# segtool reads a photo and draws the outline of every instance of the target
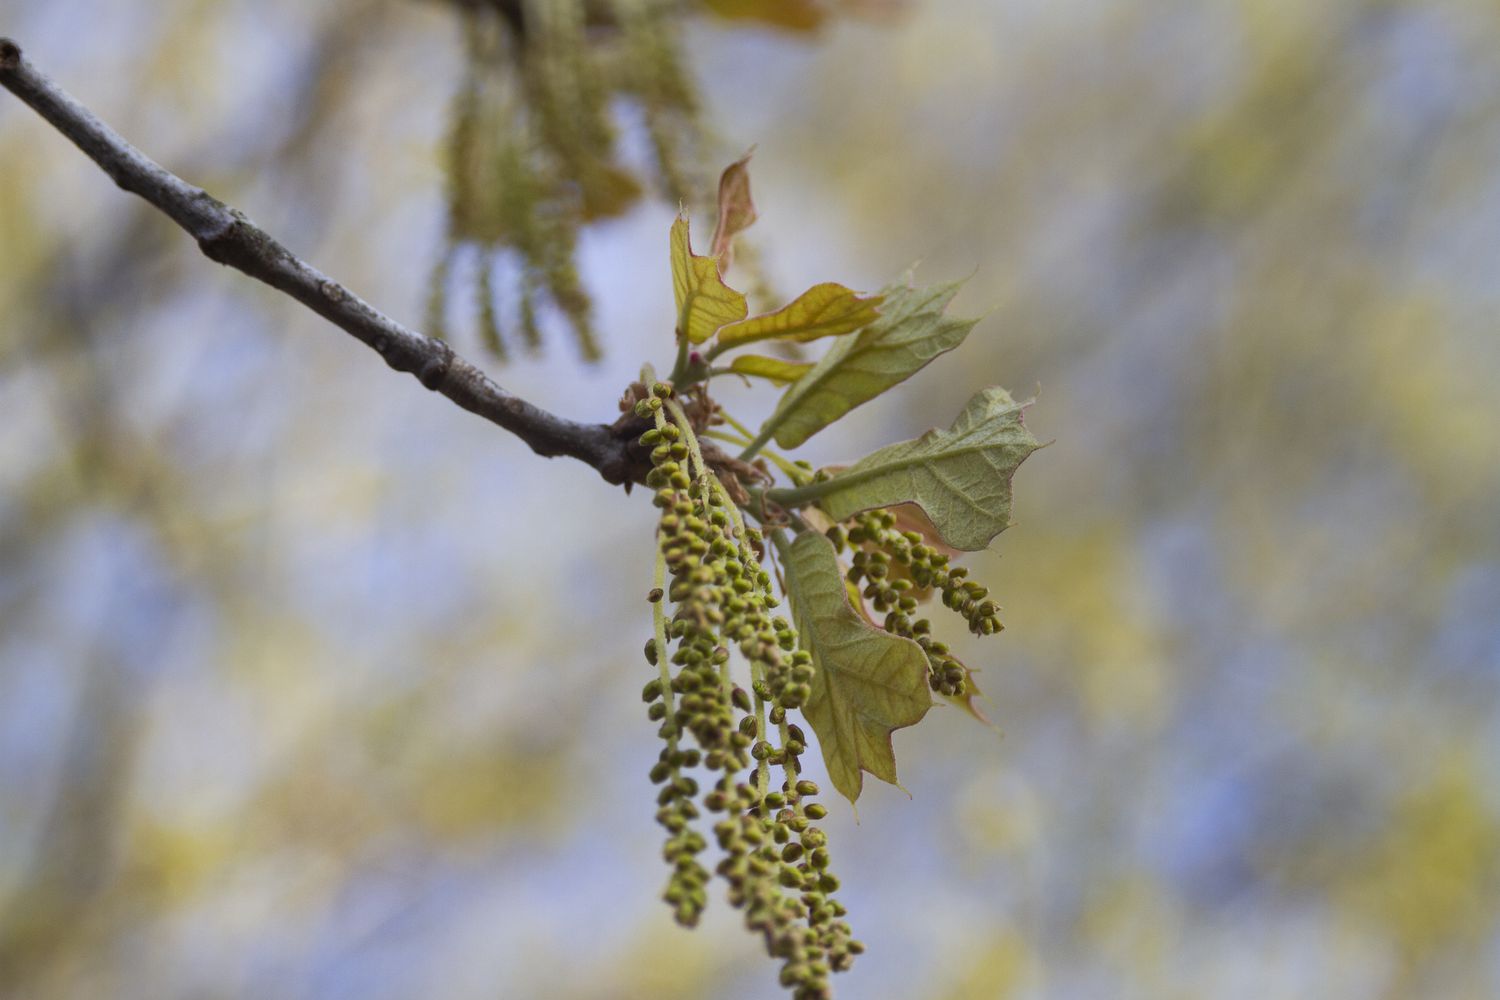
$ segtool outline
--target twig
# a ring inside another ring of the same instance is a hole
[[[447,344],[397,323],[298,257],[239,212],[178,177],[145,156],[27,61],[15,41],[0,37],[0,83],[39,114],[99,165],[122,189],[138,195],[171,218],[196,241],[207,258],[235,268],[289,295],[378,352],[392,369],[414,375],[427,388],[518,436],[539,455],[573,457],[593,467],[610,483],[638,482],[648,468],[633,441],[645,427],[628,415],[613,425],[585,424],[558,417],[506,391]]]

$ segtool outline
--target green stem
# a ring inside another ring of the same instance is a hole
[[[671,413],[673,421],[683,433],[691,459],[697,470],[697,476],[704,487],[709,488],[706,480],[709,475],[709,471],[696,436],[683,408],[674,396],[665,400],[665,408]],[[707,502],[706,494],[703,501]]]
[[[699,443],[685,412],[676,396],[665,399],[664,412],[670,412],[674,423],[678,426],[688,447],[691,461],[697,470],[696,477],[702,491],[702,502],[706,510],[710,505],[710,495],[720,494],[722,503],[727,507],[739,528],[741,539],[740,544],[744,546],[743,535],[743,522],[738,519],[738,509],[728,497],[722,485],[706,464]],[[733,686],[729,662],[727,658],[721,666],[721,684],[726,700],[732,697]]]
[[[678,349],[675,361],[668,380],[675,386],[679,385],[685,377],[688,361],[690,344],[686,337],[679,334],[678,341]]]
[[[806,471],[770,449],[764,449],[762,454],[777,466],[795,484],[807,475]],[[748,441],[719,432],[707,431],[704,436],[732,444],[745,445]]]
[[[795,483],[799,482],[807,473],[792,462],[769,449],[764,449],[763,454],[781,469],[784,474]]]
[[[757,689],[764,684],[764,668],[759,662],[752,662],[752,686],[757,727],[757,740],[767,741],[767,717],[765,701]],[[757,788],[759,798],[763,800],[768,791],[770,765],[766,759],[761,759],[757,765]]]
[[[766,498],[786,508],[804,507],[826,495],[833,487],[833,480],[824,480],[820,482],[805,483],[792,488],[774,488],[766,492]],[[843,486],[844,482],[837,485]]]
[[[707,430],[702,436],[727,443],[743,446],[747,444],[749,439],[721,431]]]
[[[768,448],[762,448],[762,454],[780,468],[783,473],[795,484],[802,482],[807,476],[807,471],[773,450]],[[723,432],[707,431],[703,435],[727,443],[747,446],[754,434],[728,414],[721,410],[719,415],[744,437],[737,438]]]
[[[750,431],[747,427],[736,419],[721,407],[719,414],[733,429],[743,435],[747,442],[754,437],[754,432]]]
[[[788,778],[788,783],[794,786],[800,774],[800,770],[794,759],[788,754],[783,769]],[[788,724],[784,719],[779,727],[779,731],[783,748],[790,739]]]
[[[675,718],[674,699],[671,684],[672,680],[669,665],[670,659],[668,650],[665,611],[666,596],[665,591],[666,566],[664,553],[658,540],[655,563],[654,586],[663,595],[653,603],[653,635],[656,649],[662,695],[666,709],[665,720],[670,723]],[[677,738],[675,734],[667,740],[669,749],[675,751],[677,746]]]
[[[739,457],[743,461],[750,461],[772,438],[775,429],[774,425],[768,423],[752,440]]]
[[[700,445],[680,402],[674,397],[666,399],[663,413],[658,413],[658,426],[665,422],[664,412],[668,412],[681,431],[688,448],[691,461],[698,471],[697,475],[705,490],[704,503],[708,503],[708,493],[717,494],[731,521],[731,529],[740,549],[740,558],[748,566],[757,562],[748,541],[748,533],[742,513],[718,478],[711,473],[703,457]],[[764,665],[751,661],[752,688],[758,740],[765,741],[769,732],[765,701],[759,693],[757,681],[764,681]],[[762,760],[757,763],[756,776],[757,788],[761,799],[768,793],[770,777],[768,761]],[[732,683],[729,664],[726,659],[721,675],[726,695],[732,690]],[[664,557],[658,546],[658,587],[664,570]],[[784,721],[781,725],[781,739],[783,746],[788,738]],[[658,601],[657,618],[661,621],[662,615]],[[715,432],[707,431],[708,436],[715,436]],[[663,640],[658,638],[659,649]],[[731,426],[739,426],[731,420]]]

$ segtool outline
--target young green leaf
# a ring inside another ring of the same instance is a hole
[[[788,384],[797,380],[813,367],[812,363],[800,363],[759,355],[740,355],[735,358],[729,367],[731,371],[744,375],[764,378],[783,384]]]
[[[727,271],[732,263],[733,239],[756,221],[757,213],[751,194],[748,166],[753,150],[725,169],[721,175],[718,192],[718,218],[711,245],[712,255],[718,259],[721,274]]]
[[[772,491],[771,498],[787,506],[814,502],[837,522],[860,512],[910,502],[917,504],[927,515],[945,543],[968,552],[982,549],[1009,524],[1012,498],[1011,480],[1017,467],[1040,446],[1021,420],[1025,403],[1018,403],[1002,388],[990,387],[975,395],[948,431],[932,430],[921,437],[882,448],[826,480],[790,490]]]
[[[931,705],[926,656],[916,643],[873,626],[850,605],[832,543],[822,534],[806,531],[789,544],[777,536],[787,578],[788,593],[803,646],[813,655],[816,671],[804,713],[818,737],[831,780],[838,791],[854,802],[862,791],[862,770],[895,785],[897,778],[891,735],[894,730],[918,723]]]
[[[709,353],[710,357],[753,342],[769,339],[806,342],[825,337],[847,334],[871,324],[879,317],[878,307],[882,301],[881,296],[862,296],[842,285],[832,282],[815,285],[782,309],[727,325],[720,329],[716,343]]]
[[[680,215],[671,228],[671,262],[674,290],[678,316],[678,333],[694,344],[710,339],[720,327],[744,318],[748,311],[745,296],[722,282],[716,259],[693,254],[691,250],[688,219]]]
[[[917,289],[903,284],[884,289],[881,315],[856,335],[837,340],[806,376],[790,386],[760,432],[762,440],[772,437],[782,448],[794,448],[854,408],[910,377],[939,355],[960,345],[978,319],[953,319],[943,313],[958,289],[958,282]]]

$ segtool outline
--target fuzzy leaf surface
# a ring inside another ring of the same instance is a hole
[[[1016,402],[1004,389],[992,386],[977,393],[948,430],[932,430],[918,438],[881,448],[828,479],[793,491],[802,502],[815,501],[833,520],[840,521],[860,512],[910,502],[922,508],[945,543],[965,552],[983,549],[1009,524],[1012,501],[1012,478],[1017,468],[1040,445],[1021,421],[1025,404]]]
[[[943,313],[960,286],[957,282],[923,288],[898,285],[883,290],[881,315],[856,335],[838,339],[806,375],[787,389],[765,427],[774,429],[774,439],[781,448],[794,448],[856,407],[910,377],[941,354],[960,345],[978,320],[949,318]]]
[[[813,367],[812,363],[796,362],[759,355],[742,355],[735,357],[729,368],[739,374],[764,378],[783,384],[790,384],[800,378]]]
[[[815,672],[804,714],[819,738],[828,772],[835,788],[853,803],[862,791],[862,771],[894,784],[898,779],[891,737],[893,730],[919,723],[932,704],[925,653],[915,642],[894,635],[869,623],[850,603],[832,544],[825,536],[809,530],[781,548],[792,608],[803,646],[813,656]]]
[[[688,220],[680,215],[672,226],[670,242],[671,263],[679,333],[693,343],[701,343],[711,338],[720,327],[744,318],[749,310],[744,295],[724,284],[715,258],[696,255],[691,250]]]
[[[714,353],[769,339],[806,342],[825,337],[844,335],[869,325],[879,317],[878,307],[883,300],[881,296],[863,296],[840,284],[831,282],[814,285],[792,302],[779,310],[732,323],[720,329]]]

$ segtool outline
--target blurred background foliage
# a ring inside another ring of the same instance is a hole
[[[928,281],[974,273],[962,303],[994,311],[962,350],[808,449],[830,463],[948,420],[979,385],[1040,386],[1032,427],[1053,440],[1018,476],[1017,524],[975,568],[1007,605],[1005,636],[971,651],[1003,740],[959,716],[896,737],[909,799],[882,785],[829,821],[856,929],[871,949],[841,984],[845,997],[1489,997],[1500,993],[1500,542],[1500,8],[1485,0],[1061,0],[927,0],[894,19],[743,20],[744,2],[673,22],[671,39],[704,132],[677,131],[722,165],[752,143],[766,281],[786,288],[829,279],[875,289],[919,256]],[[669,922],[646,773],[656,750],[640,704],[652,511],[575,463],[538,461],[517,442],[383,370],[361,347],[288,301],[216,266],[6,94],[0,113],[0,997],[752,997],[773,994],[772,969],[723,905],[691,936]],[[467,240],[470,269],[505,237],[453,215],[453,107],[474,84],[472,9],[415,0],[8,0],[1,29],[124,134],[407,322],[422,322],[434,264]],[[648,196],[576,215],[574,262],[606,360],[587,367],[568,349],[515,360],[501,381],[561,413],[604,420],[641,360],[671,358],[666,232],[681,185],[653,167],[653,132],[640,103],[599,103],[621,173]],[[473,281],[449,281],[449,316],[480,315]],[[538,315],[538,338],[570,339],[568,308]],[[759,419],[769,400],[732,388],[725,397],[742,419]]]
[[[728,147],[707,128],[681,33],[688,16],[704,11],[730,21],[746,21],[797,33],[818,32],[837,13],[894,12],[905,0],[842,0],[837,10],[818,0],[455,0],[462,11],[466,71],[451,113],[447,150],[448,227],[446,245],[431,275],[426,328],[447,337],[450,287],[456,281],[468,281],[477,315],[470,326],[493,359],[506,361],[516,339],[535,354],[544,340],[538,310],[550,306],[564,317],[583,360],[598,361],[602,352],[594,331],[593,304],[574,262],[581,227],[626,213],[649,187],[671,204],[713,209],[712,149]],[[741,273],[750,270],[749,290],[765,294],[753,253],[741,256]],[[646,140],[646,151],[621,148],[619,123]]]

